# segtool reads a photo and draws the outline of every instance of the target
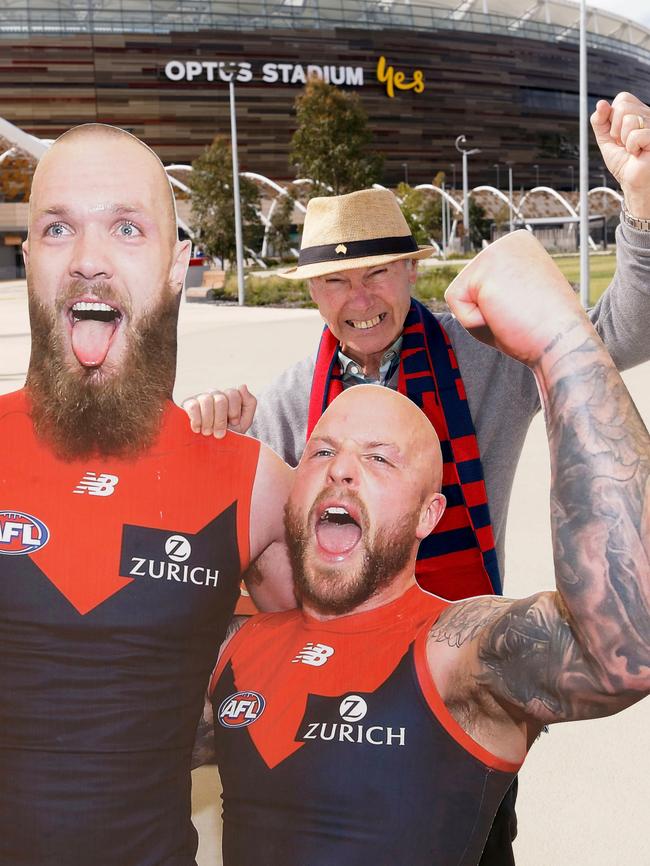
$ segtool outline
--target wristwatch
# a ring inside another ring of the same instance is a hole
[[[643,231],[650,231],[650,218],[637,218],[630,214],[623,202],[622,207],[622,216],[624,221],[633,228]]]

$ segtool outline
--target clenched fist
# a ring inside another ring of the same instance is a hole
[[[452,312],[465,328],[479,338],[494,345],[510,356],[533,367],[559,332],[577,325],[591,331],[592,326],[571,287],[543,247],[530,232],[523,230],[506,235],[477,255],[452,282],[444,295]]]

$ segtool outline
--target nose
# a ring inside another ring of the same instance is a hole
[[[348,307],[355,309],[366,310],[373,304],[373,296],[361,279],[353,282],[350,288],[348,296]]]
[[[107,250],[108,245],[106,239],[101,238],[98,232],[94,231],[92,227],[86,227],[76,237],[69,266],[70,275],[75,278],[87,280],[108,279],[113,275],[113,267],[109,258]]]
[[[333,484],[356,487],[359,481],[359,469],[358,460],[351,453],[342,450],[337,453],[328,464],[328,480]]]

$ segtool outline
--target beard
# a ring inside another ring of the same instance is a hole
[[[91,285],[77,282],[70,285],[62,298],[58,298],[55,309],[50,311],[37,299],[31,285],[29,295],[32,347],[27,382],[33,423],[38,436],[45,440],[59,458],[69,461],[95,454],[131,458],[149,448],[159,432],[164,406],[171,397],[176,367],[176,337],[179,297],[166,287],[158,304],[136,321],[127,315],[125,354],[117,369],[108,372],[101,367],[87,368],[80,364],[71,367],[66,357],[60,314],[67,300],[91,288],[97,298],[108,303],[118,300],[110,286],[104,283]],[[118,299],[125,316],[124,300]]]
[[[319,504],[320,496],[314,504],[305,522],[289,502],[285,507],[285,526],[287,543],[293,572],[295,591],[299,604],[306,601],[321,614],[339,616],[349,613],[391,584],[395,578],[407,565],[413,553],[420,508],[415,509],[376,533],[371,540],[366,541],[367,513],[363,503],[355,496],[347,494],[346,501],[354,502],[361,516],[363,553],[360,564],[354,565],[346,563],[329,565],[310,563],[309,547],[315,541],[308,531],[314,509]]]

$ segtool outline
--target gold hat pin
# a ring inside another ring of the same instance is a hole
[[[340,244],[336,246],[335,251],[336,254],[344,254],[344,256],[347,252],[347,248],[344,244]]]

